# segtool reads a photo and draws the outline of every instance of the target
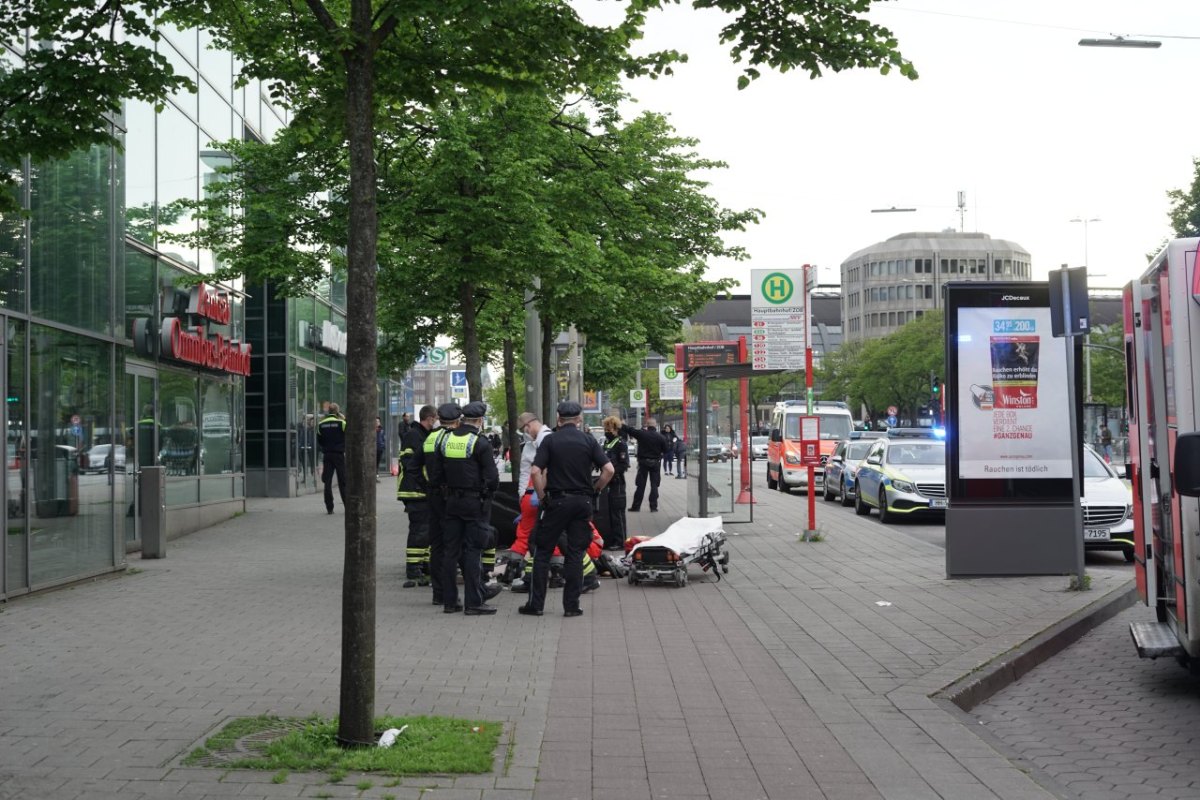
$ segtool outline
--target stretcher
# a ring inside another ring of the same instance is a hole
[[[661,534],[634,545],[627,557],[629,568],[627,579],[632,586],[643,582],[668,583],[681,587],[687,585],[689,565],[696,563],[706,572],[711,570],[719,582],[722,573],[728,573],[729,553],[724,548],[726,541],[722,517],[708,518],[683,518],[675,522]]]

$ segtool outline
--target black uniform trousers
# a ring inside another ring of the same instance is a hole
[[[408,520],[408,531],[406,547],[406,578],[417,579],[424,577],[421,570],[420,562],[414,563],[411,559],[414,551],[430,548],[430,538],[429,534],[431,513],[428,500],[410,500],[404,504]]]
[[[551,498],[535,530],[536,549],[530,591],[529,606],[537,610],[544,610],[552,554],[562,534],[566,535],[566,547],[562,549],[564,557],[564,580],[563,607],[566,611],[579,610],[582,585],[583,556],[591,540],[590,522],[592,510],[591,496],[581,495],[563,495]]]
[[[635,481],[636,488],[630,510],[640,510],[648,477],[650,484],[649,506],[651,510],[657,510],[659,495],[659,489],[661,478],[661,459],[644,459],[638,458],[638,469]]]
[[[461,567],[464,580],[464,602],[467,607],[483,606],[481,553],[489,537],[488,520],[483,515],[482,505],[478,497],[448,497],[442,525],[443,540],[441,597],[445,607],[449,608],[458,604],[457,571]]]
[[[346,474],[344,453],[334,452],[324,452],[323,457],[323,469],[322,478],[324,485],[324,502],[328,511],[332,511],[334,507],[334,502],[332,490],[332,482],[336,472],[340,497],[344,508],[346,503]]]
[[[428,508],[429,512],[428,527],[429,565],[433,604],[443,604],[442,592],[443,580],[444,543],[443,524],[445,512],[445,500],[441,493],[432,489],[428,493]],[[452,579],[452,584],[456,585],[456,581]]]
[[[607,536],[604,543],[605,547],[615,547],[619,545],[623,545],[627,537],[626,518],[626,500],[627,496],[624,472],[617,472],[612,478],[604,490],[607,494]]]

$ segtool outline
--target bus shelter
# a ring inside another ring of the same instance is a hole
[[[749,362],[708,366],[694,366],[686,372],[685,383],[683,432],[687,442],[687,512],[689,517],[722,516],[724,523],[746,523],[753,521],[754,499],[750,445],[751,435],[748,381],[751,377],[775,374],[782,370],[754,370]]]

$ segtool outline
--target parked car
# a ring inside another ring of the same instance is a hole
[[[751,459],[753,460],[766,458],[768,449],[769,439],[768,435],[756,435],[751,438]]]
[[[1121,550],[1127,562],[1134,562],[1132,502],[1132,490],[1089,444],[1084,448],[1083,465],[1083,497],[1081,501],[1084,519],[1084,540],[1085,550]]]
[[[882,523],[894,521],[901,515],[924,514],[943,515],[946,508],[945,461],[945,441],[938,439],[912,438],[885,438],[872,441],[866,456],[857,471],[856,480],[855,511],[859,515],[867,515],[873,507],[878,509]]]
[[[709,461],[727,461],[732,457],[730,440],[728,437],[714,436],[709,436],[707,439],[707,457]]]
[[[109,460],[111,455],[115,469],[119,472],[124,470],[126,462],[126,448],[122,445],[100,444],[92,447],[85,453],[85,461],[83,468],[85,472],[103,473],[107,471]]]
[[[838,444],[826,465],[823,498],[828,501],[837,497],[843,506],[849,506],[853,503],[856,492],[856,478],[859,467],[873,444],[872,440],[847,440]]]

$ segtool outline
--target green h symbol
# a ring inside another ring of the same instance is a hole
[[[793,291],[793,282],[787,275],[780,273],[772,273],[765,278],[762,283],[762,292],[765,299],[769,302],[776,304],[784,303],[791,298]]]

